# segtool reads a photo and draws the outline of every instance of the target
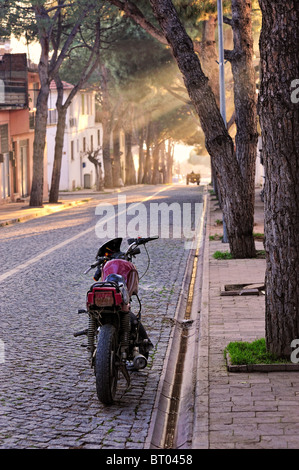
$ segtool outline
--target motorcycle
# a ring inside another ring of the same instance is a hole
[[[96,381],[96,388],[98,399],[104,404],[109,405],[114,402],[119,377],[121,372],[130,386],[130,376],[129,371],[144,369],[147,364],[149,353],[153,346],[141,321],[141,302],[138,296],[139,274],[132,260],[141,252],[139,247],[144,244],[148,257],[147,273],[150,260],[145,244],[160,237],[155,237],[128,239],[129,246],[125,252],[120,251],[123,238],[115,238],[102,245],[97,252],[96,261],[83,274],[87,274],[91,269],[96,269],[93,283],[87,293],[86,302],[86,310],[78,310],[78,313],[88,313],[88,329],[74,333],[75,337],[87,335],[87,347],[90,365],[94,370]],[[136,315],[131,311],[132,298],[136,296],[140,309]]]

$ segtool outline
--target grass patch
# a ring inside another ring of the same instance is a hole
[[[209,238],[210,241],[218,241],[223,239],[223,236],[218,234],[213,234],[215,235],[210,235]]]
[[[217,250],[213,255],[214,260],[215,259],[222,260],[234,259],[232,255],[229,251],[221,251]],[[256,253],[256,258],[259,259],[265,259],[266,255],[264,250],[257,250]],[[215,236],[211,236],[210,241],[213,241],[218,239],[213,237]]]
[[[264,338],[261,338],[250,343],[248,342],[232,342],[228,344],[224,351],[225,357],[227,353],[229,353],[232,366],[233,365],[262,364],[266,364],[285,363],[290,361],[286,359],[282,359],[268,352],[266,348],[266,342]]]
[[[215,225],[220,226],[218,225],[223,225],[223,221],[219,219],[216,219],[215,221]]]
[[[254,232],[253,234],[254,238],[258,240],[261,239],[259,240],[264,240],[264,233]]]
[[[216,251],[213,255],[214,259],[222,259],[220,260],[229,259],[233,259],[233,258],[230,252],[228,251],[223,252],[221,251]]]

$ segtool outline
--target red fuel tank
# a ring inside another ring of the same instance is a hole
[[[138,273],[134,265],[130,262],[125,260],[119,259],[114,259],[105,263],[102,272],[102,280],[106,279],[108,275],[113,274],[117,274],[121,275],[125,279],[130,296],[138,293],[138,288],[139,278]]]

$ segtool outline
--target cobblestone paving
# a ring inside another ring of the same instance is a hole
[[[87,316],[77,314],[78,308],[84,308],[86,292],[92,282],[92,272],[87,276],[82,273],[94,259],[97,249],[101,243],[93,231],[55,251],[0,283],[0,337],[5,347],[5,361],[0,364],[0,448],[42,448],[47,449],[97,448],[108,449],[143,448],[147,435],[176,307],[185,270],[188,252],[182,239],[160,239],[148,245],[151,261],[149,270],[140,283],[140,295],[143,305],[143,322],[154,345],[147,369],[131,374],[131,387],[127,388],[125,379],[121,378],[115,404],[107,408],[97,400],[94,375],[88,364],[86,349],[81,346],[85,339],[73,337],[73,333],[87,326]],[[95,225],[95,206],[98,201],[92,203],[28,222],[0,229],[0,257],[1,275],[23,262]],[[200,188],[181,186],[161,193],[158,201],[200,202]],[[146,270],[148,256],[143,252],[135,261],[141,275]],[[148,188],[135,194],[148,196],[156,191]],[[128,197],[128,203],[138,196]],[[106,199],[111,202],[115,196],[111,196]]]

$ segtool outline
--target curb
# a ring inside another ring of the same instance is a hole
[[[294,371],[299,371],[299,364],[295,363],[288,363],[266,364],[248,364],[232,365],[229,354],[227,352],[226,356],[227,370],[230,372],[238,373],[239,372],[272,372],[289,371],[287,372]]]
[[[209,238],[210,232],[210,195],[207,198],[207,214],[205,238],[204,243],[202,281],[201,298],[199,312],[198,350],[197,353],[196,374],[194,404],[193,436],[191,445],[191,449],[209,449],[209,346],[209,285],[210,281],[209,258],[209,250],[210,242]]]
[[[18,223],[24,222],[32,219],[46,216],[56,212],[59,212],[66,209],[80,205],[90,202],[91,198],[85,198],[81,200],[67,202],[55,205],[56,206],[51,208],[44,207],[39,209],[31,208],[36,210],[36,212],[15,218],[8,219],[0,222],[0,227],[4,227]]]
[[[177,370],[177,366],[180,361],[180,349],[182,336],[188,337],[186,355],[182,360],[186,361],[198,347],[197,344],[198,319],[194,315],[194,308],[197,313],[199,300],[192,302],[191,320],[185,319],[189,290],[193,275],[195,259],[197,249],[192,249],[189,253],[183,280],[174,318],[174,323],[171,331],[167,350],[164,361],[163,371],[159,381],[156,398],[148,434],[145,444],[145,449],[156,449],[173,448],[166,445],[167,437],[172,432],[173,442],[176,444],[175,448],[188,448],[192,434],[193,424],[194,388],[194,368],[196,368],[196,360],[192,359],[191,367],[187,370],[185,369],[181,372],[182,380],[181,388],[179,392],[179,397],[173,398],[173,392],[177,385],[175,381]],[[175,400],[179,400],[178,409],[174,412],[170,409]],[[196,287],[201,282],[197,274],[195,281]],[[176,423],[172,429],[171,425],[172,417],[174,417]],[[206,225],[206,217],[203,217],[203,224]],[[200,267],[198,262],[196,275]],[[208,202],[208,196],[203,196]],[[209,208],[206,206],[206,216]],[[178,442],[178,433],[180,438],[180,442]]]

